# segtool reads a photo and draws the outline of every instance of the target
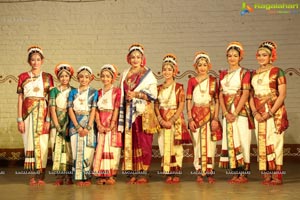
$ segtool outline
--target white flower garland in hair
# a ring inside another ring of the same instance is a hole
[[[112,71],[114,72],[112,73],[116,73],[116,72],[115,68],[111,65],[110,64],[106,64],[102,66],[100,70],[101,71],[104,69],[108,68],[109,69]]]
[[[80,71],[87,70],[91,75],[92,73],[92,69],[90,67],[86,66],[81,66],[77,71],[77,73],[82,72]]]
[[[33,53],[31,52],[36,51],[42,54],[43,56],[43,52],[40,48],[34,47],[32,48],[30,48],[28,52],[28,54]]]
[[[275,45],[273,43],[269,42],[263,42],[261,45],[261,47],[267,46],[268,47],[272,50],[274,47],[275,49]]]
[[[174,58],[170,57],[166,57],[163,62],[164,62],[164,63],[169,61],[170,62],[171,62],[175,65],[177,65],[176,60],[175,62]]]
[[[208,55],[204,54],[199,54],[195,57],[194,62],[196,65],[197,60],[202,57],[206,58],[210,64],[210,59]]]
[[[130,52],[134,51],[135,50],[139,50],[143,55],[144,53],[144,52],[142,48],[138,46],[134,46],[130,48],[129,51]]]
[[[240,49],[240,50],[244,50],[243,49],[240,45],[234,44],[232,44],[228,46],[226,50],[227,51],[232,47],[236,47]]]

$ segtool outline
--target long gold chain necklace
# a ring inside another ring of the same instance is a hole
[[[209,85],[208,81],[209,83],[208,78],[207,76],[206,78],[205,78],[200,82],[199,83],[199,88],[201,96],[201,97],[205,97],[204,96],[208,89],[208,83]],[[202,89],[201,84],[205,81],[207,80],[206,84],[205,89]]]
[[[40,88],[38,86],[38,82],[36,85],[36,82],[40,76],[41,74],[41,73],[37,76],[33,76],[33,74],[34,73],[30,72],[30,76],[32,84],[33,92],[37,93],[38,91],[39,93]],[[33,78],[36,78],[34,81]]]
[[[61,95],[62,95],[66,100],[68,95],[66,94],[67,92],[66,91],[71,87],[68,85],[67,84],[66,88],[63,88],[62,84],[61,86],[60,84],[59,90]]]
[[[174,81],[172,84],[172,86],[169,93],[167,97],[164,101],[164,104],[168,104],[171,98],[172,93],[174,89],[175,83]],[[166,90],[170,87],[166,87],[164,89]]]
[[[267,73],[267,71],[263,71],[265,72],[260,72],[258,75],[257,84],[260,85],[262,84],[265,77]],[[262,77],[259,75],[263,74]]]
[[[79,97],[78,98],[80,102],[80,105],[84,105],[83,104],[87,99],[88,101],[89,86],[86,90],[82,90],[80,93],[79,87],[78,89],[78,93]],[[84,93],[82,92],[87,91],[87,96],[85,97],[81,97],[81,93]]]
[[[226,78],[225,85],[227,87],[231,86],[230,85],[230,83],[232,79],[235,75],[239,68],[237,69],[236,69],[232,71],[228,71]],[[229,79],[229,77],[232,73],[232,75]]]
[[[113,90],[113,85],[111,85],[109,89],[105,91],[105,88],[102,88],[101,94],[102,96],[101,95],[102,103],[106,105],[108,103],[108,99],[106,98],[109,98],[104,95],[111,90],[112,88]]]
[[[265,77],[270,68],[268,65],[265,69],[260,70],[257,74],[258,75],[257,84],[260,85],[262,84]],[[262,76],[260,75],[263,74]]]

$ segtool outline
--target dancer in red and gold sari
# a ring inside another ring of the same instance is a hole
[[[106,64],[101,68],[100,73],[101,82],[103,83],[103,87],[98,92],[98,98],[96,114],[96,121],[98,129],[98,133],[97,144],[94,159],[93,166],[93,170],[94,176],[98,177],[97,184],[106,184],[110,185],[115,184],[119,163],[121,152],[122,143],[121,132],[117,132],[117,128],[118,116],[120,104],[120,98],[121,92],[119,88],[114,87],[113,83],[116,79],[118,74],[117,69],[114,65]]]
[[[261,43],[257,51],[256,57],[260,66],[254,73],[251,83],[254,90],[250,103],[252,109],[256,127],[255,131],[258,144],[258,155],[259,169],[264,176],[263,184],[270,185],[281,185],[282,183],[283,150],[284,138],[284,133],[288,126],[287,112],[284,104],[284,100],[286,96],[286,79],[283,70],[271,64],[276,60],[276,49],[277,47],[275,43],[271,41],[266,41]]]
[[[129,47],[129,52],[127,56],[127,60],[131,67],[123,72],[121,79],[121,99],[119,121],[118,130],[124,133],[124,154],[123,173],[129,175],[130,179],[128,183],[132,184],[137,183],[147,183],[148,181],[147,176],[152,157],[152,149],[153,133],[157,132],[157,128],[159,127],[154,111],[152,102],[156,100],[157,96],[157,81],[150,68],[145,66],[146,63],[143,46],[139,44],[134,44]]]
[[[194,161],[193,163],[196,170],[198,183],[203,183],[203,176],[207,176],[209,183],[214,183],[215,179],[213,178],[214,170],[214,164],[216,149],[216,141],[213,136],[211,130],[215,130],[219,124],[218,115],[219,111],[218,88],[218,83],[215,77],[208,75],[208,71],[212,68],[210,59],[206,52],[200,52],[196,52],[194,60],[194,66],[198,75],[189,79],[187,93],[187,106],[189,126],[193,142],[194,150]]]
[[[18,95],[18,116],[17,120],[18,124],[18,130],[22,135],[24,144],[25,158],[24,169],[30,171],[36,175],[31,178],[29,184],[32,185],[44,185],[45,169],[47,164],[50,121],[50,116],[48,104],[49,92],[53,85],[53,79],[51,75],[40,70],[44,60],[44,56],[41,48],[37,46],[33,46],[28,49],[28,62],[31,67],[31,71],[20,74],[19,78],[17,91]]]
[[[247,176],[250,172],[250,156],[251,134],[251,129],[254,128],[254,124],[250,109],[249,102],[250,80],[250,72],[244,68],[240,67],[240,61],[242,60],[244,52],[242,45],[238,42],[231,42],[227,48],[227,60],[229,65],[229,69],[220,72],[220,96],[219,94],[220,103],[223,113],[223,133],[222,148],[219,165],[220,168],[230,169],[229,174],[233,174],[233,176],[229,183],[244,183],[248,182]]]
[[[161,128],[158,138],[158,143],[162,160],[161,166],[162,168],[162,174],[167,175],[166,183],[176,183],[180,182],[179,174],[181,174],[183,155],[183,148],[182,143],[190,143],[190,138],[184,119],[183,112],[185,100],[185,96],[184,89],[182,84],[178,83],[174,80],[178,70],[177,60],[175,55],[171,54],[167,54],[163,59],[162,69],[162,73],[165,79],[164,83],[158,86],[158,97],[155,103],[155,111],[159,121]]]
[[[69,185],[73,184],[72,177],[72,166],[73,162],[71,148],[69,132],[69,118],[67,110],[67,105],[69,93],[73,89],[70,85],[71,78],[74,72],[73,67],[70,65],[65,63],[61,63],[56,66],[54,71],[61,85],[53,88],[50,92],[50,103],[51,123],[50,138],[52,150],[52,157],[53,163],[52,170],[56,175],[56,180],[54,184],[58,186],[65,184]]]

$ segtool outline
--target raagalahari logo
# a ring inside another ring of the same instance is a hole
[[[254,11],[252,7],[249,5],[245,3],[247,2],[243,2],[242,5],[241,12],[239,13],[243,16],[247,13],[253,12]]]
[[[242,6],[240,14],[242,15],[240,16],[244,16],[245,14],[253,12],[255,10],[265,10],[270,14],[295,14],[299,13],[299,4],[297,3],[274,3],[270,4],[254,3],[253,6],[251,6],[245,2],[242,2]]]

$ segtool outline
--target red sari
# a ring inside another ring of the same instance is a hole
[[[175,173],[181,171],[182,166],[183,154],[183,149],[182,144],[186,143],[190,143],[190,137],[184,118],[183,113],[181,113],[180,117],[176,120],[170,129],[163,128],[161,127],[160,133],[158,137],[160,150],[162,157],[162,163],[161,165],[164,173],[170,174]],[[158,104],[161,117],[166,121],[169,121],[177,111],[179,103],[185,103],[185,95],[183,85],[178,83],[174,83],[170,88],[164,88],[162,84],[158,86],[158,98],[155,104]],[[167,96],[167,99],[164,97]]]
[[[114,129],[115,130],[104,133],[98,132],[97,144],[94,158],[93,167],[93,171],[95,176],[100,177],[110,177],[116,174],[118,169],[121,150],[122,144],[121,133]],[[119,109],[120,105],[120,98],[121,92],[119,88],[112,87],[110,90],[103,94],[103,90],[101,88],[98,92],[98,99],[97,108],[99,112],[99,117],[101,125],[105,127],[105,128],[109,128],[111,124],[113,115],[115,109]],[[117,128],[117,121],[114,122]]]
[[[50,90],[53,86],[53,79],[51,75],[42,71],[39,76],[35,78],[28,71],[19,75],[19,79],[18,83],[17,92],[19,94],[23,94],[22,115],[25,125],[25,132],[23,135],[22,133],[24,145],[25,157],[24,169],[29,170],[41,170],[46,168],[48,153],[48,146],[49,132],[46,132],[44,128],[48,111],[48,95]]]
[[[193,163],[196,170],[202,172],[199,174],[205,174],[209,175],[213,173],[214,165],[214,161],[216,150],[216,141],[214,141],[210,128],[211,128],[211,122],[214,117],[216,100],[218,99],[218,93],[219,89],[216,77],[209,76],[208,78],[199,83],[195,77],[193,77],[188,81],[187,98],[189,100],[193,100],[193,106],[191,111],[193,120],[196,124],[197,127],[196,132],[190,132],[193,140],[194,154],[194,161]]]
[[[270,118],[266,121],[259,123],[255,120],[256,124],[256,133],[258,144],[258,152],[259,170],[265,171],[266,170],[282,170],[283,160],[283,138],[284,132],[289,126],[286,109],[284,104],[284,102],[274,114],[274,116]],[[254,89],[253,97],[255,106],[258,112],[261,114],[270,110],[273,106],[278,97],[278,86],[286,83],[286,79],[283,70],[277,67],[272,67],[271,69],[266,71],[259,74],[255,71],[251,82]]]

